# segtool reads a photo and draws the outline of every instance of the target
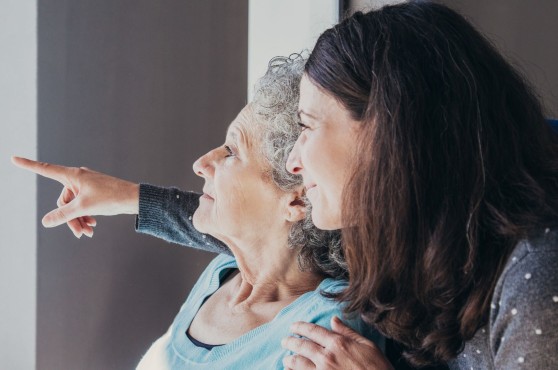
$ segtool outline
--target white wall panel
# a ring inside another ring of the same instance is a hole
[[[286,56],[292,53],[301,51],[305,49],[311,50],[319,35],[326,29],[337,23],[339,15],[339,0],[250,0],[249,5],[248,71],[248,83],[249,97],[256,81],[265,73],[269,60],[275,56]]]
[[[34,158],[37,150],[37,138],[36,102],[37,88],[36,26],[37,6],[35,1],[5,0],[1,2],[0,21],[0,48],[2,55],[0,62],[0,207],[0,325],[2,332],[0,339],[0,369],[33,369],[35,365],[36,289],[36,183],[34,176],[18,169],[11,165],[9,157],[13,154],[25,155]]]

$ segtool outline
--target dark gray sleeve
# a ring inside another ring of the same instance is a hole
[[[136,218],[136,232],[148,234],[170,242],[194,248],[217,253],[223,253],[231,255],[229,248],[223,243],[209,235],[202,234],[193,227],[192,216],[198,206],[200,194],[182,191],[176,188],[166,188],[145,184],[140,184],[139,197],[139,212]]]
[[[527,244],[529,251],[523,255],[513,257],[513,265],[507,273],[503,281],[501,292],[497,301],[493,301],[492,311],[498,312],[492,317],[492,332],[491,345],[495,369],[543,369],[558,368],[558,288],[558,248],[551,241],[550,234],[546,244],[534,250]]]

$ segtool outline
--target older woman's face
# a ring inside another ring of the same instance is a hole
[[[281,198],[281,193],[266,173],[268,165],[262,158],[260,151],[260,142],[257,125],[254,119],[251,106],[247,105],[238,115],[228,128],[225,144],[210,151],[198,159],[193,166],[194,172],[205,179],[203,194],[200,198],[200,204],[193,217],[194,226],[201,232],[210,234],[226,243],[237,239],[257,238],[281,221],[280,217],[279,202]]]
[[[301,79],[300,90],[299,113],[303,130],[290,154],[287,164],[287,170],[292,173],[302,175],[308,199],[312,205],[312,221],[320,229],[332,230],[344,227],[341,216],[342,204],[342,192],[351,170],[355,154],[355,148],[357,143],[358,121],[353,120],[347,110],[332,97],[326,94],[315,85],[305,74]]]

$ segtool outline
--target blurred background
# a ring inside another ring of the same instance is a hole
[[[0,325],[0,369],[132,369],[153,341],[165,332],[198,276],[214,255],[174,245],[134,232],[134,216],[99,217],[94,238],[77,240],[67,228],[43,229],[39,222],[44,214],[54,208],[61,186],[53,181],[40,179],[10,165],[10,154],[71,166],[84,166],[130,180],[199,191],[201,183],[190,168],[196,158],[223,141],[226,127],[246,103],[253,84],[264,73],[270,57],[310,49],[321,32],[355,10],[367,10],[395,1],[351,0],[208,0],[202,1],[150,0],[58,0],[40,1],[0,0],[0,205]],[[510,61],[526,74],[543,101],[550,117],[558,114],[558,21],[558,1],[550,0],[525,1],[521,0],[449,0],[442,2],[460,11],[491,39]]]

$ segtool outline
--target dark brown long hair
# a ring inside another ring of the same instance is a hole
[[[338,298],[349,303],[346,311],[359,313],[387,336],[405,345],[407,359],[416,366],[451,360],[487,321],[492,293],[508,257],[516,244],[538,230],[556,226],[558,218],[558,138],[545,121],[539,101],[519,73],[511,67],[489,42],[460,15],[442,5],[426,2],[410,2],[366,13],[357,13],[321,35],[305,67],[305,74],[326,93],[336,98],[362,125],[354,171],[344,190],[344,221],[353,227],[343,230],[344,250],[350,277],[349,287]]]

